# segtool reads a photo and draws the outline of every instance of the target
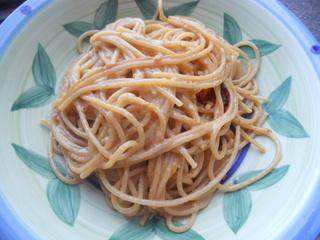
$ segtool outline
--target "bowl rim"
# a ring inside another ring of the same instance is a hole
[[[274,0],[265,1],[263,0],[251,0],[250,3],[258,5],[268,12],[282,23],[290,32],[303,48],[320,80],[320,56],[312,54],[311,47],[319,44],[315,37],[296,15],[295,15],[285,6],[280,1]],[[320,181],[318,181],[309,198],[305,204],[303,211],[296,215],[291,225],[281,233],[280,239],[315,239],[320,232]],[[0,40],[0,61],[10,44],[29,21],[47,6],[55,2],[51,0],[27,0],[12,12],[0,26],[0,36],[4,36]],[[1,191],[0,192],[0,223],[0,235],[6,239],[21,240],[25,239],[30,240],[40,239],[17,214]],[[23,9],[28,10],[29,7],[33,11],[23,11]]]

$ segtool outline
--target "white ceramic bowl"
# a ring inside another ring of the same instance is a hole
[[[55,98],[55,89],[69,63],[76,55],[75,47],[76,39],[73,35],[78,35],[85,30],[101,27],[117,14],[117,18],[128,16],[152,17],[154,9],[148,0],[133,1],[129,0],[110,0],[106,2],[99,0],[28,0],[13,13],[0,27],[0,110],[1,116],[0,137],[0,239],[91,239],[159,239],[269,239],[314,239],[320,229],[320,157],[320,126],[319,95],[320,58],[316,41],[301,23],[289,12],[275,0],[237,0],[165,1],[166,7],[181,6],[170,10],[178,14],[190,14],[200,20],[233,43],[243,39],[254,39],[264,55],[259,80],[262,95],[269,96],[272,101],[266,106],[269,116],[267,123],[280,137],[283,149],[283,159],[279,167],[264,179],[242,191],[226,194],[219,193],[201,213],[192,229],[184,234],[175,234],[168,231],[158,218],[141,227],[108,208],[104,201],[104,195],[95,186],[88,182],[72,187],[63,184],[56,179],[47,162],[48,132],[39,125],[39,121],[50,114],[50,101]],[[272,145],[266,139],[259,139],[268,148],[268,153],[263,155],[248,147],[238,156],[236,164],[231,172],[229,181],[237,181],[256,173],[252,171],[266,167],[274,151]]]

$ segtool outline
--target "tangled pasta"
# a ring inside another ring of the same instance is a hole
[[[81,55],[73,62],[65,76],[59,97],[54,103],[54,109],[51,124],[50,162],[57,176],[67,184],[77,184],[92,174],[97,176],[111,206],[119,212],[129,217],[140,216],[142,225],[155,214],[163,216],[169,229],[175,232],[187,231],[194,224],[198,212],[207,206],[216,191],[236,191],[264,177],[274,168],[281,158],[280,144],[271,131],[261,126],[265,120],[266,116],[261,104],[265,99],[259,96],[256,78],[260,65],[260,54],[256,46],[250,42],[242,42],[232,46],[195,19],[179,16],[164,16],[162,4],[159,0],[159,20],[143,20],[136,18],[125,18],[108,25],[100,32],[88,32],[81,37],[78,45]],[[237,154],[249,142],[261,152],[265,152],[265,148],[254,139],[256,135],[269,137],[275,144],[276,148],[274,159],[266,169],[254,177],[235,185],[222,185],[221,181],[231,167]],[[61,154],[69,171],[69,176],[62,175],[54,159],[54,153]],[[256,55],[255,61],[250,60],[247,54],[240,49],[241,45],[250,47]],[[189,217],[189,221],[183,226],[176,226],[173,222],[174,217]],[[82,52],[82,40],[90,35],[90,47]]]

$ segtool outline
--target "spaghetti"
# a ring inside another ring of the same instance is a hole
[[[106,195],[107,202],[117,211],[129,217],[140,216],[142,225],[155,214],[163,216],[169,229],[175,232],[184,232],[194,224],[198,212],[207,206],[216,191],[236,191],[264,177],[277,165],[281,158],[280,143],[270,130],[261,127],[265,120],[266,116],[261,104],[265,99],[259,96],[256,78],[260,65],[260,52],[252,42],[242,42],[232,46],[198,21],[189,17],[175,16],[165,17],[161,0],[158,3],[158,13],[160,20],[143,20],[136,18],[125,18],[108,25],[101,31],[88,32],[81,37],[78,46],[81,55],[73,62],[65,76],[59,98],[53,103],[54,109],[51,126],[50,163],[57,176],[67,184],[77,184],[92,174],[97,176]],[[261,152],[265,152],[265,148],[254,139],[256,135],[268,137],[275,143],[276,150],[273,161],[266,169],[254,177],[243,182],[233,185],[222,185],[221,181],[231,167],[237,154],[249,142]],[[63,155],[69,173],[67,177],[60,171],[54,159],[54,153]],[[250,60],[247,54],[240,49],[241,45],[249,47],[255,52],[255,61]],[[173,218],[189,217],[189,221],[183,226],[173,225]],[[82,42],[86,36],[90,36],[90,48],[82,50]]]

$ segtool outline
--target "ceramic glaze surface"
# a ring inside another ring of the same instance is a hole
[[[269,97],[269,101],[263,105],[269,116],[264,126],[271,128],[280,138],[284,155],[279,166],[263,179],[239,191],[231,193],[217,193],[207,208],[202,211],[192,229],[182,234],[173,233],[168,230],[161,218],[155,217],[142,227],[138,225],[136,219],[128,220],[107,206],[103,194],[92,179],[76,186],[69,186],[59,181],[52,172],[48,162],[48,131],[40,125],[40,120],[49,118],[51,110],[51,103],[57,96],[60,82],[71,61],[77,56],[75,46],[77,39],[83,32],[94,29],[102,29],[106,24],[123,17],[139,17],[148,19],[154,17],[155,1],[149,0],[121,0],[33,1],[25,2],[0,28],[0,45],[0,93],[1,131],[0,146],[0,195],[7,203],[0,208],[9,208],[28,233],[21,239],[89,239],[93,240],[158,239],[194,240],[211,239],[289,239],[296,238],[311,221],[312,212],[319,211],[316,207],[310,205],[315,192],[319,191],[320,167],[319,161],[320,149],[317,145],[320,141],[320,117],[318,96],[320,91],[319,72],[315,63],[320,63],[311,41],[295,35],[287,24],[294,20],[288,15],[283,15],[286,21],[273,12],[278,4],[272,0],[267,6],[263,1],[211,0],[185,0],[165,1],[166,14],[187,15],[197,18],[232,44],[245,40],[253,41],[259,48],[262,55],[262,65],[258,79],[261,95]],[[238,154],[235,164],[224,180],[227,183],[239,183],[257,174],[270,163],[275,148],[268,139],[257,137],[258,141],[265,145],[267,153],[262,155],[249,145]],[[314,222],[306,239],[316,234]],[[249,49],[244,49],[250,57],[255,58]]]

